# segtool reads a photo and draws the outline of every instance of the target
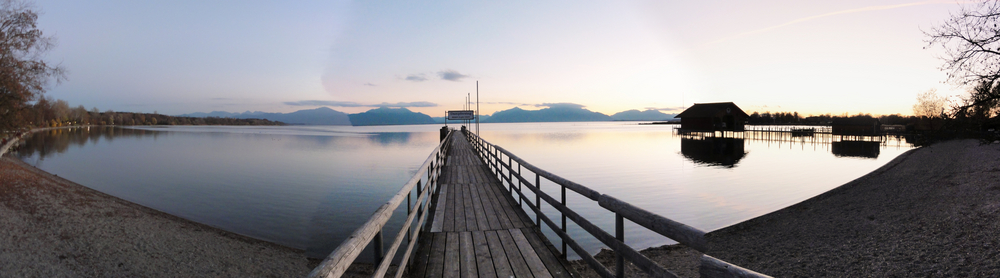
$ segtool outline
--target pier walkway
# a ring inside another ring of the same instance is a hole
[[[430,233],[422,237],[410,277],[570,277],[564,260],[560,259],[551,244],[546,241],[535,225],[500,182],[482,162],[471,145],[463,134],[456,132],[450,143],[450,151],[442,172],[436,207],[431,208]]]
[[[530,164],[497,145],[493,145],[474,134],[442,129],[442,140],[404,186],[312,271],[308,277],[341,277],[363,251],[370,246],[377,266],[372,277],[385,277],[388,273],[397,278],[406,277],[571,277],[566,259],[568,246],[593,270],[602,277],[624,277],[626,260],[651,277],[675,277],[677,276],[626,244],[624,228],[626,220],[701,252],[708,250],[703,231],[666,218],[563,178]],[[614,236],[566,206],[567,191],[583,196],[615,215]],[[567,233],[567,219],[615,252],[614,272],[593,257]],[[699,270],[701,277],[769,277],[703,254]],[[388,247],[384,246],[383,233],[384,226],[405,199],[406,218]],[[557,250],[539,230],[540,222],[544,224],[561,239],[562,251]],[[542,178],[555,185],[546,188],[559,190],[558,199],[540,189]],[[543,204],[557,211],[561,226],[541,210]],[[534,182],[522,175],[522,169],[534,174]],[[526,212],[527,208],[534,212],[534,223]],[[390,265],[398,265],[395,271],[390,272]]]

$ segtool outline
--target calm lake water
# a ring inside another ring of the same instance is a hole
[[[324,257],[366,219],[410,178],[438,142],[438,125],[354,127],[336,126],[238,127],[187,126],[179,127],[97,128],[47,131],[31,136],[18,153],[29,164],[103,192],[178,216],[245,235],[305,250],[312,257]],[[592,123],[531,123],[481,124],[481,137],[548,171],[672,219],[708,232],[786,207],[850,181],[875,169],[913,147],[893,138],[881,144],[832,143],[822,137],[788,137],[781,140],[693,138],[676,134],[671,125],[638,125],[632,122],[600,122]],[[591,201],[570,193],[569,206],[613,234],[613,215]],[[673,242],[633,225],[626,225],[626,243],[639,249]],[[602,245],[571,224],[571,232],[587,248],[595,253]],[[406,209],[402,205],[385,230],[390,235],[398,230]],[[542,189],[558,197],[555,184],[542,182]]]

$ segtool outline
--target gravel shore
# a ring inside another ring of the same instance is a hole
[[[317,262],[308,260],[302,251],[227,232],[180,218],[116,198],[44,172],[28,165],[13,157],[5,156],[0,159],[0,257],[0,277],[304,277]]]
[[[976,140],[953,140],[939,143],[907,152],[875,171],[830,191],[797,204],[750,220],[708,233],[709,255],[758,272],[777,277],[1000,277],[1000,145],[982,145]],[[671,245],[640,251],[682,277],[696,277],[698,252],[682,246]],[[613,265],[611,252],[603,252],[609,267]],[[632,267],[630,272],[638,274],[638,270]]]
[[[957,140],[939,143],[907,152],[878,170],[828,192],[787,208],[707,234],[710,245],[709,255],[763,273],[780,277],[915,277],[1000,277],[1000,145],[983,145],[973,140]]]

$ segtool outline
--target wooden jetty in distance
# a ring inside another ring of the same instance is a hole
[[[677,277],[672,273],[624,243],[624,223],[625,219],[701,252],[707,251],[703,231],[663,217],[560,177],[530,164],[498,146],[491,144],[463,128],[463,132],[449,131],[411,179],[385,204],[377,209],[373,215],[310,273],[309,277],[340,277],[368,245],[374,250],[374,260],[377,267],[372,277],[384,277],[388,274],[398,277],[573,277],[566,260],[568,247],[602,277],[624,277],[625,259],[653,277]],[[616,216],[614,236],[566,206],[566,192],[580,194]],[[615,271],[599,263],[567,233],[567,221],[571,221],[616,253]],[[701,259],[701,277],[769,277],[705,255]],[[405,198],[407,207],[404,223],[388,247],[384,246],[382,228]],[[542,234],[541,229],[549,229],[559,237],[561,249],[557,248]],[[559,196],[554,197],[541,189],[543,178],[549,191],[558,188]],[[541,206],[547,206],[559,213],[554,218],[545,214]],[[394,273],[389,273],[390,265],[396,265]],[[524,211],[530,209],[533,219]]]
[[[890,146],[894,145],[898,147],[908,140],[902,126],[886,125],[881,125],[881,132],[873,134],[839,134],[834,132],[832,127],[828,125],[747,125],[745,131],[714,131],[686,130],[682,128],[675,128],[676,134],[691,138],[730,138],[745,139],[749,141],[759,141],[779,143],[790,143],[818,145],[830,145],[843,142],[867,142]]]

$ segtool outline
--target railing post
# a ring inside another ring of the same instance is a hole
[[[411,192],[407,194],[407,216],[409,216],[412,212],[412,205],[411,198],[412,192]],[[413,226],[408,226],[406,227],[407,231],[406,235],[407,243],[409,243],[412,241],[410,237],[411,227]],[[420,184],[418,180],[417,188],[418,192],[419,192],[420,188]],[[419,197],[419,193],[418,194]]]
[[[374,238],[374,247],[373,245],[374,253],[374,263],[376,266],[380,264],[384,257],[383,235],[380,227],[378,232]]]
[[[540,181],[538,173],[536,173],[536,184],[535,182],[536,188],[537,188],[539,193],[536,193],[536,199],[535,206],[539,209],[539,213],[541,211],[540,202],[540,192],[542,192],[540,185]],[[540,218],[538,214],[536,212],[536,226],[541,227],[540,222]]]
[[[616,212],[615,214],[616,220],[616,239],[624,244],[624,219],[621,214]],[[624,258],[621,251],[616,251],[616,277],[620,278],[624,278]]]
[[[513,194],[513,185],[512,181],[513,175],[512,163],[511,162],[512,160],[510,156],[508,156],[507,173],[508,171],[508,183],[509,193]]]
[[[519,163],[518,169],[517,173],[519,177],[518,182],[518,188],[521,193],[519,193],[519,197],[518,200],[519,206],[523,205],[523,199],[520,197],[523,193],[523,191],[521,179],[522,178],[521,173],[521,164]]]
[[[566,189],[565,185],[561,185],[561,204],[566,208]],[[567,230],[566,228],[567,224],[566,220],[567,220],[565,213],[561,213],[561,229],[564,234]],[[567,255],[567,245],[565,241],[561,239],[562,245],[562,253],[561,255],[562,259],[566,259]]]

